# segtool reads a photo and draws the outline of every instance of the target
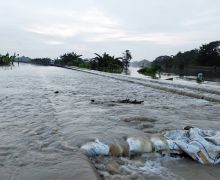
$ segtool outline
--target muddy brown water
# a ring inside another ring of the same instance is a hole
[[[11,69],[0,69],[0,180],[59,179],[63,180],[70,179],[97,179],[99,176],[94,167],[87,157],[78,148],[87,142],[93,141],[97,138],[101,141],[107,144],[124,144],[127,137],[143,137],[158,134],[165,129],[180,129],[187,125],[216,130],[220,130],[220,104],[178,95],[130,83],[80,72],[54,67],[44,67],[25,64],[19,67],[15,67]],[[219,179],[220,175],[219,166],[204,166],[186,158],[180,158],[159,157],[151,159],[145,158],[145,163],[142,158],[132,161],[125,157],[123,168],[127,169],[125,172],[134,176],[133,178],[142,179],[152,178],[159,179]],[[111,100],[124,99],[128,97],[131,99],[144,100],[144,104],[137,105],[112,103]],[[142,159],[142,165],[138,166],[134,164]],[[90,99],[94,99],[96,103],[91,103]],[[135,174],[144,174],[141,176],[135,177]],[[60,93],[53,93],[58,90]]]

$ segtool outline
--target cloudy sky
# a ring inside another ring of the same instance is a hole
[[[48,57],[55,58],[64,53],[74,51],[82,55],[86,58],[94,57],[94,53],[101,53],[106,52],[116,56],[121,56],[122,52],[127,49],[131,50],[134,60],[139,60],[146,59],[151,60],[160,55],[171,55],[175,54],[179,51],[184,51],[198,47],[202,44],[216,40],[220,40],[220,0],[0,0],[0,53],[13,52],[32,57]]]

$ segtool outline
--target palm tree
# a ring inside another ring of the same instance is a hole
[[[122,54],[124,55],[123,58],[123,62],[125,71],[127,71],[129,66],[129,63],[132,58],[131,54],[129,50],[127,50]]]
[[[93,69],[101,71],[116,73],[120,73],[123,69],[123,63],[119,60],[123,59],[120,57],[116,58],[113,56],[108,55],[110,54],[105,53],[102,55],[100,55],[96,53],[94,54],[97,56],[90,61],[91,69]]]
[[[64,55],[60,56],[60,64],[62,65],[66,65],[79,66],[79,64],[80,64],[82,60],[81,57],[83,55],[79,55],[74,52],[70,53],[65,53]]]
[[[0,55],[0,64],[1,66],[5,65],[9,65],[13,64],[14,60],[16,56],[15,55],[11,56],[10,56],[8,52],[6,55]]]

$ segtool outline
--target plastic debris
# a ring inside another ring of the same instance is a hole
[[[167,142],[164,138],[158,137],[151,137],[150,140],[152,143],[153,147],[156,152],[160,151],[169,150],[169,147]]]
[[[136,137],[131,137],[127,139],[127,142],[129,146],[129,151],[132,153],[148,153],[153,151],[152,143],[151,142],[149,138],[144,138],[140,137],[134,138]]]
[[[193,159],[201,163],[202,164],[216,164],[220,163],[220,132],[218,132],[210,130],[202,130],[198,128],[191,128],[188,130],[177,130],[169,131],[165,132],[164,136],[169,139],[167,141],[170,149],[173,150],[181,151],[185,153],[191,157]]]
[[[97,139],[96,138],[95,142],[89,142],[81,146],[81,149],[85,151],[85,154],[89,156],[104,155],[109,155],[109,146],[101,142]]]

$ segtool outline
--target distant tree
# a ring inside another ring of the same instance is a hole
[[[82,68],[91,69],[90,62],[90,60],[88,59],[82,59],[82,62],[80,63],[78,67]]]
[[[178,52],[173,58],[174,65],[176,69],[183,70],[184,69],[186,65],[186,61],[187,61],[184,57],[184,53],[180,52]]]
[[[181,75],[190,75],[188,74],[194,75],[192,76],[197,75],[198,71],[204,72],[202,67],[199,66],[214,66],[211,68],[207,68],[206,75],[210,74],[210,76],[213,76],[213,70],[217,71],[217,67],[220,67],[220,41],[216,41],[203,45],[198,49],[194,49],[189,51],[183,52],[178,52],[176,55],[172,56],[160,56],[155,59],[152,63],[154,65],[160,65],[162,69],[162,71],[171,73],[172,72]],[[140,72],[147,74],[154,74],[152,70],[152,69],[147,68],[149,69],[144,69]]]
[[[102,71],[114,73],[121,73],[123,70],[123,63],[119,60],[123,59],[120,57],[116,58],[113,56],[108,55],[110,54],[105,53],[102,55],[100,55],[96,53],[94,54],[97,56],[90,61],[90,65],[91,69],[98,70],[98,71]]]
[[[194,50],[187,51],[182,53],[183,52],[179,52],[174,56],[160,56],[156,58],[153,62],[153,64],[161,66],[163,70],[175,69],[182,70],[187,67],[191,65],[197,65],[198,55],[199,55],[199,51],[198,49],[194,49]]]
[[[160,56],[156,58],[152,63],[153,65],[157,65],[161,66],[161,68],[165,70],[169,69],[173,67],[173,57],[169,56]]]
[[[128,70],[130,61],[132,58],[131,54],[129,50],[126,50],[123,54],[123,62],[125,71],[127,71]]]
[[[8,52],[6,55],[0,55],[0,66],[11,65],[12,65],[16,57],[15,54],[11,56],[10,56]]]
[[[200,47],[198,59],[198,63],[199,65],[208,66],[220,66],[220,41],[215,41],[213,42],[212,42],[208,44],[203,45]]]
[[[70,53],[67,53],[63,55],[60,56],[60,60],[59,61],[60,65],[65,65],[74,66],[78,66],[82,63],[82,59],[81,56],[83,55],[79,55],[74,52]]]
[[[152,64],[151,67],[145,67],[143,68],[138,70],[139,73],[147,76],[151,76],[153,79],[157,78],[157,73],[160,79],[161,66],[159,65]]]
[[[31,59],[30,63],[34,64],[43,65],[50,65],[52,60],[49,58],[34,58],[36,59]]]

